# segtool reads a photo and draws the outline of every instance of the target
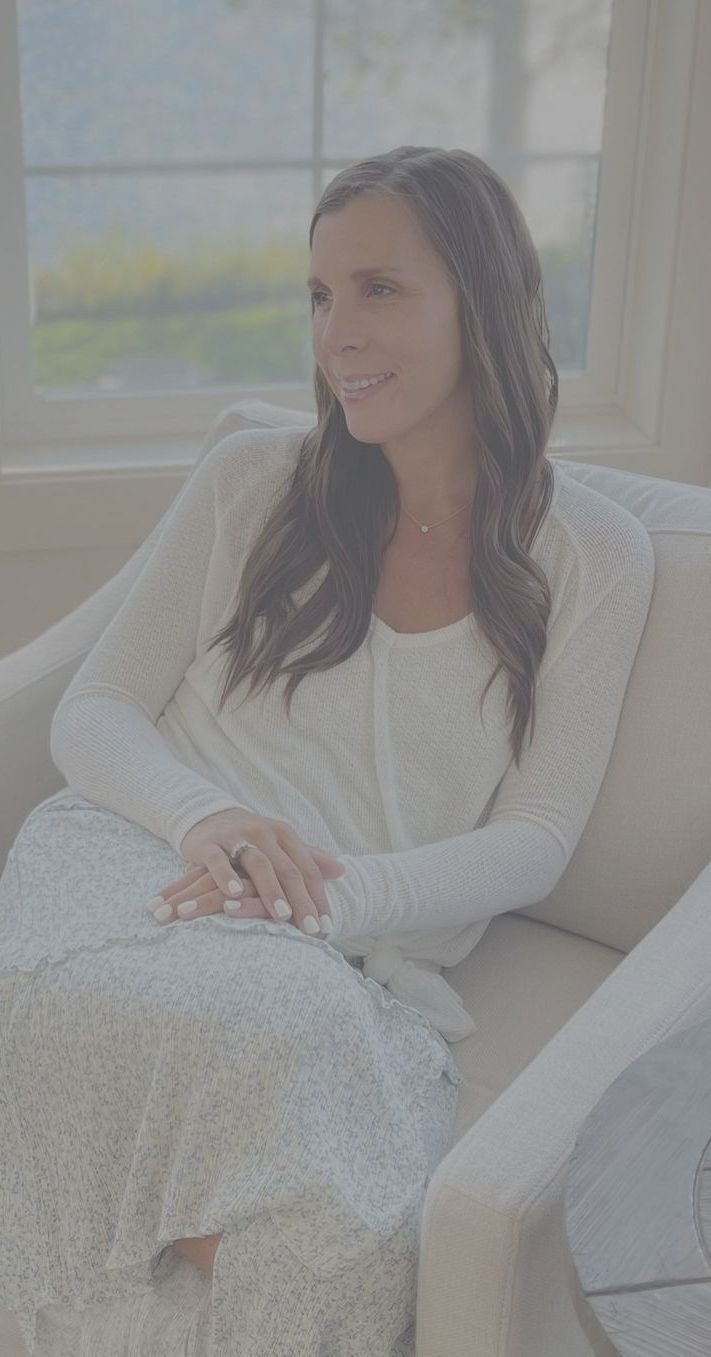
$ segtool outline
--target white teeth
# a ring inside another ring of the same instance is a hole
[[[385,373],[373,378],[365,379],[353,382],[342,380],[341,384],[344,389],[348,391],[353,391],[367,387],[381,382],[391,375],[390,373]]]

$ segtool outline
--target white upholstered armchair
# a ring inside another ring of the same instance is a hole
[[[478,1025],[475,1033],[452,1048],[464,1078],[452,1147],[429,1182],[423,1210],[417,1308],[417,1357],[590,1357],[593,1350],[570,1287],[563,1210],[566,1167],[581,1125],[606,1088],[631,1061],[669,1034],[711,1014],[711,489],[565,460],[572,475],[618,501],[643,521],[655,546],[656,580],[649,616],[627,689],[613,752],[596,804],[570,864],[552,894],[535,907],[496,916],[470,957],[445,973]],[[29,810],[66,784],[49,757],[49,727],[55,708],[71,678],[126,596],[171,510],[116,576],[51,629],[0,662],[0,867]],[[313,425],[316,415],[245,401],[222,414],[208,434],[201,455],[229,432],[257,425]],[[12,1317],[0,1315],[0,1351],[7,1357],[23,1351],[9,1336]]]

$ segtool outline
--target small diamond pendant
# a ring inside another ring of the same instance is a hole
[[[429,531],[429,527],[425,525],[421,525],[421,530],[423,533],[427,533]]]

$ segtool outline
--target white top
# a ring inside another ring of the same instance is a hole
[[[527,728],[519,771],[512,760],[505,706],[509,682],[502,669],[488,691],[480,720],[479,701],[498,656],[471,616],[433,631],[400,634],[373,615],[367,636],[349,659],[328,670],[307,675],[294,692],[290,723],[283,704],[284,678],[248,702],[245,678],[216,715],[227,659],[222,647],[204,648],[233,613],[243,560],[264,520],[269,500],[286,484],[306,430],[295,426],[238,431],[214,445],[188,477],[153,551],[118,611],[76,673],[55,712],[50,733],[51,757],[73,791],[147,828],[176,849],[197,821],[232,806],[290,822],[302,839],[339,856],[348,868],[340,878],[323,881],[334,926],[327,941],[347,955],[365,957],[363,971],[427,1017],[449,1042],[471,1035],[476,1026],[440,969],[460,962],[479,940],[493,916],[541,902],[561,878],[589,818],[610,758],[626,687],[648,613],[655,576],[654,548],[642,522],[622,506],[572,477],[553,460],[555,494],[530,552],[546,573],[552,596],[547,645],[537,680],[535,733],[529,749]],[[294,599],[304,601],[325,576],[324,565]]]

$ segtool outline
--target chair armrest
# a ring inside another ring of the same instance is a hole
[[[10,846],[30,810],[67,784],[52,761],[49,746],[49,731],[55,710],[72,677],[116,613],[156,542],[169,509],[136,552],[115,575],[75,609],[24,646],[0,659],[0,867],[4,866]]]
[[[116,574],[76,608],[23,647],[0,659],[0,873],[4,865],[11,845],[30,810],[66,785],[50,754],[49,735],[54,712],[69,683],[125,599],[175,508],[175,498],[142,544]],[[266,422],[263,413],[271,408],[260,402],[246,402],[223,411],[213,420],[188,476],[192,475],[203,458],[223,438],[239,429]],[[298,422],[287,411],[283,423]]]
[[[579,1297],[575,1297],[565,1228],[564,1197],[568,1162],[585,1119],[617,1076],[638,1057],[670,1035],[711,1016],[711,862],[664,917],[646,935],[439,1163],[429,1182],[423,1208],[417,1303],[417,1357],[441,1357],[475,1351],[478,1357],[589,1357],[593,1350],[579,1319]]]

